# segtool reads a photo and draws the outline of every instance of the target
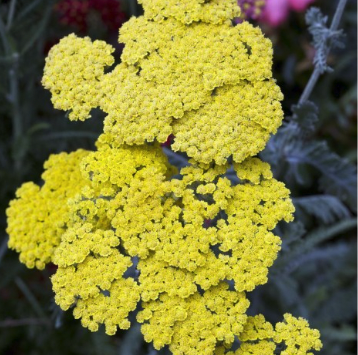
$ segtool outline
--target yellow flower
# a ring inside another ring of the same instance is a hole
[[[213,287],[206,291],[201,295],[197,293],[185,299],[178,297],[170,297],[165,294],[161,295],[159,299],[145,303],[143,305],[144,310],[138,313],[137,320],[142,323],[142,332],[146,341],[149,342],[153,341],[154,346],[157,350],[161,348],[167,344],[173,355],[186,354],[200,355],[205,354],[211,355],[214,351],[217,341],[223,341],[229,344],[233,344],[234,336],[242,331],[247,317],[245,313],[249,305],[244,293],[240,293],[228,290],[228,285],[225,283],[221,283],[217,286]]]
[[[273,340],[277,343],[284,342],[287,348],[280,354],[285,355],[299,355],[303,354],[312,355],[311,350],[320,350],[322,347],[322,343],[320,340],[320,334],[318,330],[314,329],[310,329],[307,320],[300,317],[298,318],[293,317],[291,314],[284,314],[284,322],[276,324],[275,329],[275,334]]]
[[[275,133],[283,118],[280,102],[283,97],[272,76],[272,43],[256,28],[246,22],[234,26],[231,21],[240,14],[236,0],[140,0],[145,15],[130,20],[120,31],[119,41],[125,44],[120,63],[107,73],[114,60],[112,47],[104,42],[69,35],[52,48],[46,61],[43,84],[51,93],[54,107],[68,111],[70,120],[84,120],[90,117],[91,109],[98,107],[106,113],[104,132],[96,142],[97,151],[54,155],[46,162],[42,188],[30,182],[22,185],[7,211],[8,219],[9,246],[20,253],[20,260],[30,267],[42,268],[51,260],[59,267],[51,279],[56,303],[64,310],[73,308],[74,317],[90,330],[96,332],[102,323],[108,335],[131,326],[127,316],[141,303],[142,307],[137,316],[145,340],[158,349],[168,345],[173,355],[273,355],[279,346],[286,346],[281,355],[305,355],[322,347],[317,330],[309,328],[306,320],[285,314],[284,321],[273,327],[262,315],[247,317],[249,304],[246,293],[267,282],[268,269],[277,257],[282,240],[272,232],[279,221],[292,221],[294,209],[285,185],[274,179],[269,165],[254,156],[263,149],[271,134]],[[170,165],[160,146],[171,133],[175,135],[173,150],[187,153],[190,165],[178,170]],[[230,350],[236,336],[240,341],[240,348],[234,352]]]
[[[45,164],[45,171],[42,176],[44,183],[41,187],[31,182],[23,184],[16,192],[16,199],[12,200],[7,211],[8,224],[7,231],[9,235],[9,248],[16,250],[20,255],[20,261],[30,268],[35,267],[42,270],[48,262],[52,261],[54,250],[60,243],[61,234],[66,230],[66,224],[69,219],[69,210],[66,203],[68,199],[76,195],[87,182],[82,178],[79,167],[79,161],[89,153],[83,150],[79,150],[69,154],[63,153],[51,156]]]
[[[143,5],[146,17],[155,21],[161,21],[165,18],[172,17],[181,22],[188,24],[192,23],[194,21],[200,21],[217,24],[231,19],[239,15],[240,11],[236,0],[223,1],[221,0],[213,0],[209,1],[201,0],[183,0],[179,2],[174,0],[164,1],[166,0],[139,0],[138,2]]]
[[[199,162],[224,164],[231,155],[236,163],[254,155],[264,148],[271,134],[275,133],[283,118],[281,106],[282,94],[272,78],[272,45],[269,39],[265,38],[259,29],[245,22],[234,27],[230,20],[238,15],[238,8],[235,0],[219,1],[189,0],[183,1],[143,0],[145,15],[130,20],[120,30],[119,41],[125,44],[121,58],[122,62],[107,74],[103,69],[113,63],[112,47],[100,41],[91,42],[88,37],[81,39],[72,34],[51,49],[46,62],[43,85],[52,92],[52,99],[56,108],[71,110],[69,118],[83,120],[89,117],[91,108],[99,107],[107,114],[104,124],[104,132],[109,134],[119,144],[142,144],[155,141],[164,142],[172,132],[176,138],[172,149],[184,152]]]
[[[136,307],[140,297],[138,287],[135,281],[131,278],[126,279],[122,277],[124,273],[131,265],[130,258],[122,255],[114,248],[112,252],[109,256],[101,256],[95,253],[94,256],[88,256],[81,262],[75,266],[59,267],[52,279],[53,289],[55,293],[55,301],[64,311],[73,305],[74,309],[74,317],[77,319],[81,318],[82,325],[88,328],[92,331],[97,331],[99,324],[104,324],[106,329],[106,334],[112,335],[116,332],[117,328],[128,329],[130,324],[127,318],[130,311],[133,311]]]
[[[312,350],[319,350],[323,347],[319,338],[320,334],[318,330],[309,328],[307,321],[302,318],[296,318],[289,314],[284,314],[284,322],[277,323],[274,328],[270,323],[266,321],[263,315],[259,315],[252,317],[248,317],[242,332],[238,337],[241,343],[240,348],[235,352],[230,351],[226,353],[223,349],[218,349],[218,355],[244,355],[248,354],[257,355],[274,355],[278,344],[282,349],[282,341],[285,345],[285,349],[279,353],[285,355],[313,355]]]
[[[89,37],[79,38],[72,34],[62,39],[57,45],[52,47],[47,58],[42,82],[45,88],[51,91],[52,95],[52,102],[55,108],[65,110],[71,110],[69,117],[72,120],[84,120],[90,117],[90,110],[98,106],[100,97],[99,86],[101,80],[104,74],[104,68],[113,64],[114,60],[111,54],[114,50],[114,48],[102,41],[96,41],[92,43]]]

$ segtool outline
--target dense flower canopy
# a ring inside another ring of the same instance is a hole
[[[288,315],[275,328],[261,316],[248,317],[248,292],[267,282],[268,269],[277,257],[282,241],[273,231],[279,221],[292,222],[294,209],[287,188],[273,177],[269,165],[254,156],[263,149],[270,135],[276,131],[282,121],[281,92],[272,77],[272,46],[259,29],[245,22],[234,27],[232,20],[240,14],[235,0],[185,1],[141,0],[146,14],[128,21],[120,31],[120,41],[125,44],[120,64],[111,69],[113,48],[106,43],[69,35],[52,48],[46,61],[43,84],[52,94],[55,108],[70,110],[70,120],[86,120],[92,108],[99,107],[105,112],[104,133],[98,138],[95,151],[53,155],[45,165],[44,184],[41,188],[31,183],[24,184],[8,210],[10,246],[20,252],[20,259],[30,267],[42,268],[49,260],[59,266],[52,279],[56,303],[64,310],[73,309],[74,317],[81,320],[83,326],[95,331],[103,324],[108,335],[130,327],[129,312],[136,312],[144,338],[158,349],[168,345],[173,355],[274,354],[278,345],[284,343],[286,348],[281,355],[310,354],[311,349],[320,350],[319,331],[309,329],[305,320]],[[185,153],[191,158],[180,170],[170,164],[160,145],[173,133],[176,138],[171,149]],[[240,339],[241,347],[234,353],[230,349],[236,339]],[[41,209],[34,211],[33,203],[41,204]]]
[[[235,1],[200,1],[170,2],[158,0],[154,1],[143,1],[145,12],[144,16],[133,18],[123,25],[120,31],[119,41],[125,44],[120,63],[105,75],[105,68],[113,64],[112,47],[101,41],[90,42],[88,38],[82,39],[72,35],[64,38],[49,52],[42,84],[51,91],[53,103],[57,109],[70,110],[69,119],[82,120],[90,117],[91,108],[100,107],[107,115],[104,124],[104,131],[113,135],[119,144],[141,144],[154,141],[165,142],[168,136],[174,132],[175,138],[174,150],[184,152],[197,161],[208,163],[214,160],[218,164],[225,164],[227,158],[232,155],[235,162],[240,162],[263,149],[270,136],[280,126],[283,116],[280,101],[283,97],[272,76],[272,44],[259,30],[247,22],[234,26],[231,21],[239,12]],[[197,139],[197,130],[201,131],[202,139]],[[168,10],[172,15],[165,15]]]
[[[171,17],[176,19],[176,20],[185,24],[190,24],[193,22],[197,22],[201,21],[207,23],[221,24],[222,22],[226,22],[231,20],[239,15],[240,11],[235,0],[229,0],[225,1],[217,0],[184,0],[179,2],[175,0],[139,0],[138,2],[143,5],[146,18],[159,22],[166,18]]]

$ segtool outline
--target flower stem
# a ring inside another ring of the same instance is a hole
[[[9,9],[7,21],[6,28],[7,32],[11,28],[14,16],[16,4],[17,0],[12,0],[10,4],[10,9]]]
[[[9,71],[10,91],[10,97],[12,105],[13,111],[12,118],[13,116],[13,137],[15,142],[21,137],[22,133],[22,119],[21,115],[19,98],[18,77],[18,54],[13,52],[13,58],[12,67]]]
[[[309,99],[310,96],[321,74],[319,68],[316,66],[310,78],[308,83],[305,88],[300,98],[298,103],[301,104]],[[343,12],[347,2],[347,0],[340,0],[334,15],[330,28],[331,31],[336,31],[340,22]],[[327,56],[329,52],[328,50],[327,54]]]

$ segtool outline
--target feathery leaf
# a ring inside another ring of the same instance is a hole
[[[315,217],[324,223],[329,224],[335,222],[336,220],[348,218],[351,215],[348,209],[336,196],[326,195],[311,195],[313,196],[300,197],[292,199],[295,206],[297,215],[306,213]],[[303,219],[299,217],[299,220]]]
[[[329,50],[333,47],[343,47],[343,44],[341,40],[343,35],[343,30],[333,30],[327,27],[327,23],[328,17],[323,15],[319,9],[315,7],[311,7],[307,12],[305,17],[308,28],[313,37],[313,43],[312,43],[316,50],[316,53],[314,59],[314,64],[321,74],[327,71],[329,72],[333,70],[327,64],[327,57]]]

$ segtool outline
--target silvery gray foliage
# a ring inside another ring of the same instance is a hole
[[[324,224],[330,224],[342,219],[349,218],[351,215],[349,210],[342,202],[338,197],[329,195],[314,195],[292,198],[293,202],[296,209],[296,216],[299,220],[303,221],[307,218],[306,215],[309,215],[314,217]]]
[[[278,131],[276,135],[271,138],[264,151],[260,153],[261,158],[265,161],[269,162],[276,178],[281,179],[288,185],[296,184],[304,186],[313,186],[318,180],[319,190],[328,195],[335,196],[348,205],[354,211],[356,211],[357,182],[356,171],[356,167],[348,161],[341,157],[331,150],[326,141],[318,140],[314,139],[306,140],[303,135],[298,134],[301,130],[299,121],[291,121],[282,126]],[[317,176],[307,168],[312,167],[319,174]]]
[[[315,132],[319,121],[318,112],[319,111],[317,105],[311,101],[306,101],[297,105],[292,105],[291,109],[293,113],[292,121],[297,122],[299,128],[301,132],[299,132],[305,136],[309,136]]]
[[[343,47],[342,38],[344,34],[342,30],[333,30],[327,27],[327,23],[328,17],[323,15],[319,9],[315,7],[311,7],[306,13],[305,19],[308,26],[308,31],[312,34],[313,38],[313,42],[312,43],[316,50],[316,53],[313,61],[315,65],[318,69],[321,74],[325,72],[331,72],[333,69],[328,66],[327,61],[327,56],[331,48],[338,47]]]

